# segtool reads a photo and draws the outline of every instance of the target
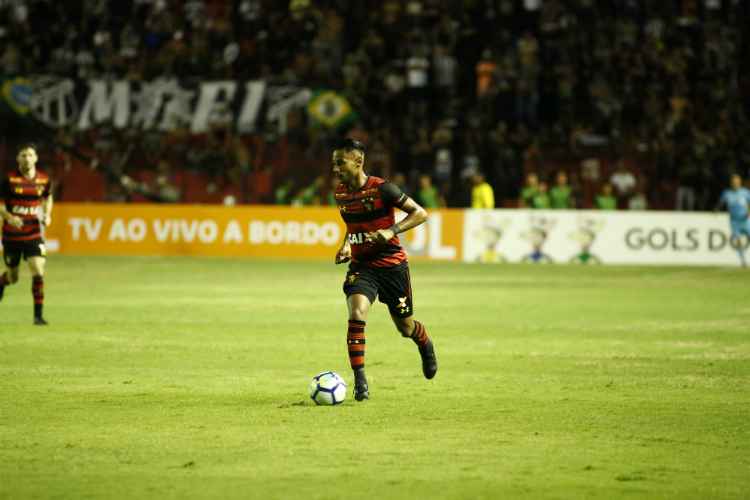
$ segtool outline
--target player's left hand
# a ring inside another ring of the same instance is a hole
[[[367,233],[365,238],[367,242],[372,243],[384,244],[386,243],[395,236],[395,232],[391,229],[381,229],[373,232]]]
[[[52,219],[51,215],[46,215],[42,217],[42,222],[44,226],[49,227],[51,224]]]

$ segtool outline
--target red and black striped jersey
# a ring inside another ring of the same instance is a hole
[[[407,259],[407,255],[397,235],[385,244],[369,243],[365,241],[365,234],[379,230],[390,228],[395,222],[395,207],[401,208],[407,197],[398,186],[377,177],[369,176],[363,186],[355,191],[350,191],[345,184],[339,184],[335,192],[335,200],[341,215],[346,224],[348,240],[351,246],[353,263],[359,263],[372,267],[391,267],[399,264]]]
[[[50,195],[50,181],[47,175],[37,170],[34,179],[27,179],[17,170],[5,176],[0,185],[0,199],[4,200],[6,211],[23,219],[23,224],[22,228],[16,228],[5,222],[2,227],[3,241],[24,241],[41,239],[40,215],[41,205],[44,199]]]

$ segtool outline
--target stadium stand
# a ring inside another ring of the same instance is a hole
[[[328,171],[329,144],[336,135],[350,133],[374,145],[373,173],[386,176],[404,175],[407,190],[415,193],[420,174],[430,175],[449,206],[468,206],[472,173],[481,169],[494,188],[498,206],[516,206],[525,173],[534,171],[550,184],[559,170],[567,170],[578,207],[592,207],[594,196],[620,161],[638,179],[634,194],[644,196],[650,209],[705,209],[711,206],[733,171],[747,177],[750,160],[749,128],[750,98],[750,57],[750,3],[739,0],[409,0],[291,0],[108,0],[88,1],[18,0],[0,2],[0,57],[4,77],[50,75],[61,78],[151,80],[161,77],[189,80],[262,80],[274,85],[333,89],[351,103],[357,118],[341,128],[317,129],[303,107],[290,110],[283,135],[267,129],[247,133],[220,126],[198,135],[182,129],[159,133],[108,127],[80,133],[71,127],[58,129],[40,164],[55,176],[59,199],[71,201],[102,200],[219,203],[229,200],[245,203],[289,202],[278,189],[297,191]],[[2,162],[10,169],[14,144],[34,138],[34,131],[2,120]],[[168,162],[173,190],[154,185],[162,158]],[[318,199],[325,202],[330,183],[322,182]],[[89,153],[86,160],[70,151]]]

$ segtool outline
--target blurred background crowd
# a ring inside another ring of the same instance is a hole
[[[146,80],[162,77],[247,80],[336,90],[350,102],[358,117],[344,129],[313,128],[304,107],[290,110],[285,134],[269,128],[245,134],[225,125],[194,135],[185,127],[165,132],[103,126],[84,132],[61,128],[42,146],[40,167],[53,175],[59,200],[312,204],[331,204],[330,146],[341,134],[355,137],[368,144],[367,171],[394,181],[427,207],[448,206],[699,210],[712,207],[732,172],[747,176],[750,165],[750,2],[739,0],[71,0],[0,0],[0,67],[5,75]],[[14,145],[31,138],[5,123],[0,157],[7,169],[14,166]]]

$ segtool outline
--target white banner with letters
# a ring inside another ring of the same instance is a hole
[[[737,252],[730,243],[728,215],[709,213],[603,211],[584,210],[572,211],[545,210],[467,210],[465,214],[462,259],[467,262],[490,262],[575,263],[689,265],[717,265],[738,266],[740,261]]]
[[[30,115],[39,122],[51,128],[69,127],[82,131],[104,126],[112,126],[118,129],[129,128],[164,131],[187,127],[194,134],[205,133],[216,125],[227,126],[241,133],[255,132],[272,123],[281,134],[287,130],[287,116],[290,110],[306,106],[313,94],[311,89],[290,85],[272,85],[263,80],[238,81],[230,80],[198,81],[192,79],[180,80],[162,77],[151,80],[70,79],[53,76],[35,76],[31,77],[0,78],[0,115],[4,119]],[[3,116],[4,104],[11,110],[11,115]]]

